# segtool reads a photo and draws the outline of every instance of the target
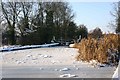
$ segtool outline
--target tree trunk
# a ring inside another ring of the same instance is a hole
[[[9,38],[10,42],[11,45],[15,45],[16,43],[15,35],[15,31],[12,29],[11,31],[10,29],[10,34]]]

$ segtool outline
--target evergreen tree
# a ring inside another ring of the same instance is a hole
[[[81,38],[87,38],[88,34],[88,31],[85,25],[80,25],[78,28],[77,32],[77,36],[81,36]]]
[[[68,27],[67,28],[67,32],[68,40],[70,40],[75,39],[77,27],[75,23],[74,22],[70,22]]]

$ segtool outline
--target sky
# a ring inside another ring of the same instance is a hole
[[[114,7],[113,2],[118,2],[118,0],[63,0],[69,2],[70,5],[72,9],[74,14],[75,14],[74,21],[77,25],[78,27],[80,24],[84,24],[88,29],[88,31],[95,29],[97,27],[98,27],[104,32],[109,32],[107,31],[111,32],[114,32],[114,29],[107,26],[109,26],[109,22],[110,23],[116,19],[110,14],[111,11],[112,13],[114,9],[113,9]],[[48,1],[50,0],[46,0],[44,1]],[[54,0],[52,1],[56,1],[58,0]]]
[[[112,8],[114,7],[113,2],[69,2],[70,5],[72,9],[74,14],[75,14],[74,21],[77,25],[83,24],[86,25],[87,29],[88,27],[88,31],[95,29],[97,27],[98,27],[104,32],[109,32],[107,31],[112,32],[114,31],[112,28],[108,27],[109,23],[112,21],[114,21],[114,17],[109,13],[111,12],[115,9]]]

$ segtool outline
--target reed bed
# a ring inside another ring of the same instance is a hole
[[[120,46],[119,42],[120,38],[119,35],[115,34],[104,34],[102,38],[97,39],[90,37],[89,37],[86,39],[82,39],[81,42],[77,43],[76,42],[74,47],[79,49],[79,53],[76,57],[77,60],[87,61],[88,62],[92,60],[95,60],[101,63],[111,63],[116,64],[118,63],[118,59],[119,55],[118,57],[119,53],[118,50],[118,46]]]

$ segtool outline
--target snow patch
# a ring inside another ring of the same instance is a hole
[[[18,61],[15,63],[20,64],[22,63],[22,61]]]
[[[51,58],[53,56],[45,55],[40,54],[40,57],[47,58]]]
[[[69,47],[72,48],[76,45],[74,44],[70,44]]]
[[[59,76],[62,78],[70,78],[77,77],[77,75],[68,74],[64,74]]]
[[[119,80],[120,78],[119,76],[118,78],[118,66],[112,77],[113,78],[117,78]]]
[[[62,68],[64,69],[60,69],[60,71],[67,71],[71,69],[68,68]]]
[[[47,47],[56,46],[60,44],[58,43],[50,43],[52,44],[48,44],[38,45],[30,45],[22,46],[18,45],[10,46],[4,46],[0,47],[0,52],[3,51],[9,51],[18,50],[29,49],[36,48]]]
[[[43,68],[41,67],[38,69],[43,70]]]
[[[56,71],[60,71],[58,69],[54,69]]]

